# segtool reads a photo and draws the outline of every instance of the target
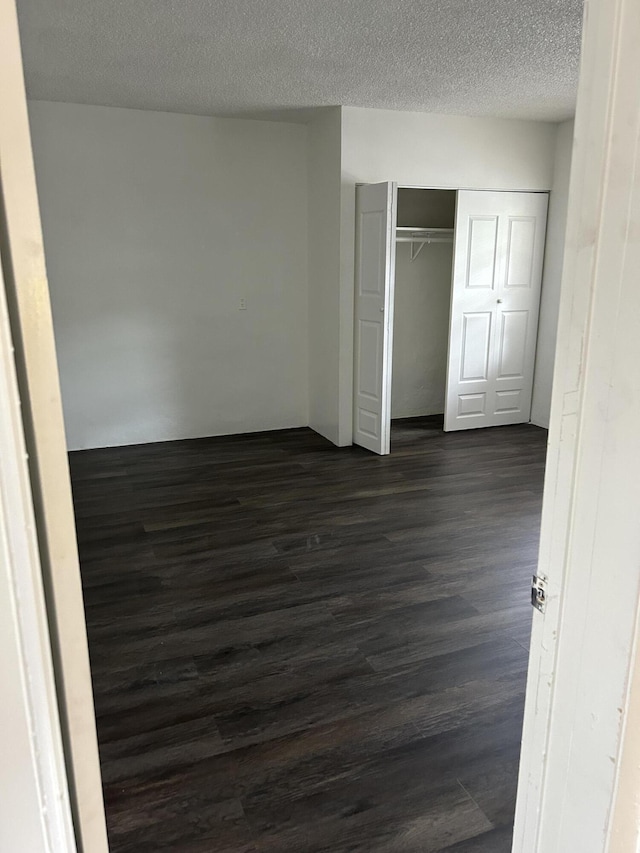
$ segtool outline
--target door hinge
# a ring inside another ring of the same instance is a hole
[[[531,592],[531,600],[532,606],[541,612],[545,611],[547,595],[547,577],[540,575],[534,575],[532,579]]]

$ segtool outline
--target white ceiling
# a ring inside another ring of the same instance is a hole
[[[582,0],[18,0],[28,95],[38,99],[212,115],[272,117],[304,120],[306,107],[339,105],[553,120],[568,118],[574,109],[580,42]]]

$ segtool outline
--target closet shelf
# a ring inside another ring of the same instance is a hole
[[[417,228],[401,226],[396,228],[396,242],[405,242],[411,244],[411,261],[415,260],[425,244],[436,243],[452,243],[454,231],[452,228]]]

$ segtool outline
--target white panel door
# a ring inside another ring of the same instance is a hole
[[[356,268],[354,378],[354,415],[353,442],[383,456],[390,452],[392,338],[393,330],[393,303],[397,184],[385,183],[359,186],[356,190]]]
[[[530,414],[548,197],[546,193],[459,191],[457,203],[445,419],[445,431],[529,422]]]

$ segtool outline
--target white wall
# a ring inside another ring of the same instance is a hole
[[[385,180],[428,187],[508,189],[549,189],[557,160],[541,313],[541,336],[534,404],[536,422],[544,423],[550,391],[549,341],[554,337],[561,253],[559,201],[568,128],[541,123],[348,108],[322,109],[308,126],[176,115],[87,106],[33,102],[30,109],[69,447],[76,448],[309,425],[338,445],[351,444],[355,183]],[[432,404],[400,399],[396,390],[394,412],[413,413]],[[238,311],[241,297],[247,299],[247,311]]]
[[[337,107],[318,111],[318,115],[309,125],[309,325],[309,423],[312,428],[333,442],[338,444],[339,402],[338,387],[334,377],[338,375],[340,338],[340,293],[335,284],[339,279],[340,229],[341,110]]]
[[[453,251],[453,245],[444,243],[425,245],[413,262],[410,256],[411,244],[399,243],[396,248],[392,390],[392,418],[399,418],[444,413]]]
[[[549,123],[487,118],[480,118],[345,107],[342,112],[343,166],[343,182],[348,183],[394,180],[401,185],[452,188],[510,190],[543,190],[551,188],[556,126]]]
[[[549,423],[556,341],[567,214],[569,185],[574,127],[573,120],[558,125],[552,189],[550,196],[538,333],[531,417],[532,423],[547,428]]]
[[[35,102],[29,105],[68,440],[71,449],[298,426],[308,424],[307,311],[307,196],[306,127],[292,124],[219,119],[79,105]],[[240,299],[247,300],[247,310],[239,311]]]
[[[341,262],[340,281],[332,284],[339,289],[343,307],[339,372],[331,378],[341,398],[341,415],[338,430],[341,445],[350,443],[352,430],[352,396],[355,187],[357,182],[397,181],[401,185],[450,188],[509,190],[546,190],[551,189],[555,151],[556,126],[549,123],[439,115],[346,107],[342,109],[342,192],[341,215]]]

